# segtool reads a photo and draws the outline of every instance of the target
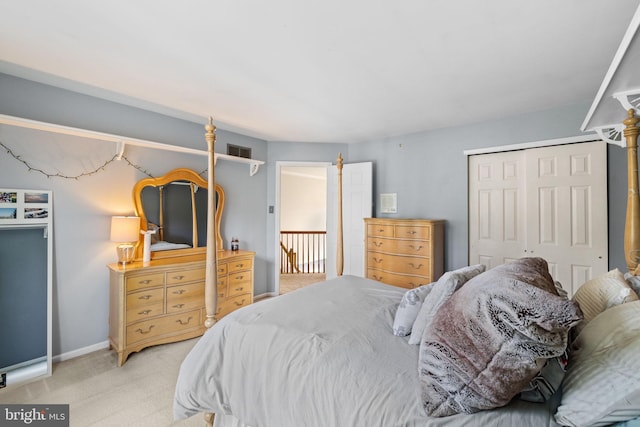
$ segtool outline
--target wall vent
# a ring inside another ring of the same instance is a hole
[[[239,146],[237,145],[227,144],[227,154],[233,156],[251,159],[251,148],[247,147]]]

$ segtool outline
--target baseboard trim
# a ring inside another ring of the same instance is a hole
[[[68,352],[57,355],[52,358],[52,362],[56,363],[71,359],[78,357],[100,350],[108,348],[110,344],[108,340],[89,346],[78,349]]]
[[[266,298],[274,297],[278,296],[278,293],[272,292],[267,292],[262,294],[254,296],[254,301],[256,302]]]

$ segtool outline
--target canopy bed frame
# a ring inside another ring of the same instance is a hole
[[[635,114],[640,107],[640,42],[637,33],[640,23],[640,6],[633,16],[628,28],[581,127],[581,131],[595,131],[604,141],[627,149],[628,175],[628,192],[624,238],[624,249],[627,266],[631,273],[639,274],[638,267],[640,260],[640,200],[638,182],[638,136],[640,132],[637,125],[639,121]]]
[[[469,425],[471,415],[476,425],[487,425],[496,422],[506,425],[544,425],[555,426],[570,422],[572,415],[567,413],[570,403],[565,404],[565,396],[555,392],[555,387],[542,401],[546,400],[545,407],[520,401],[516,398],[484,409],[495,408],[488,411],[461,408],[460,413],[451,416],[439,417],[451,414],[449,406],[456,407],[460,402],[449,402],[435,409],[429,407],[433,401],[424,397],[437,388],[429,389],[430,379],[425,377],[425,365],[429,360],[429,352],[438,352],[429,346],[430,340],[439,343],[437,334],[455,324],[455,319],[446,317],[442,309],[431,314],[431,322],[436,325],[432,330],[427,326],[423,334],[419,352],[411,348],[406,341],[392,341],[387,337],[381,337],[398,319],[392,317],[406,308],[408,291],[375,282],[369,279],[342,277],[313,286],[289,295],[268,301],[254,307],[239,311],[232,316],[221,320],[215,317],[217,301],[215,288],[216,256],[216,228],[210,225],[208,229],[205,292],[206,308],[206,327],[211,329],[196,345],[183,363],[178,381],[174,403],[174,415],[183,417],[215,408],[227,414],[243,414],[249,418],[243,422],[274,422],[268,415],[279,416],[273,409],[273,400],[265,400],[259,389],[265,384],[265,395],[277,394],[287,390],[272,391],[267,383],[276,382],[279,387],[292,388],[296,391],[281,398],[288,402],[277,409],[282,412],[295,412],[296,417],[305,417],[304,413],[286,406],[312,405],[303,407],[310,411],[308,419],[300,421],[300,425],[315,425],[321,417],[326,422],[347,425],[370,425],[437,426],[456,426]],[[640,105],[640,79],[631,92],[620,84],[629,84],[629,76],[636,70],[640,69],[640,42],[636,40],[635,34],[640,23],[640,7],[634,17],[623,42],[582,127],[583,131],[594,130],[607,142],[626,147],[628,166],[628,195],[624,243],[625,259],[630,273],[640,273],[640,200],[638,182],[637,142],[640,131],[635,111]],[[559,347],[567,349],[569,328],[581,323],[583,328],[574,343],[594,349],[604,338],[593,339],[595,343],[584,344],[587,336],[597,335],[597,331],[602,330],[602,324],[590,329],[587,319],[580,311],[576,299],[563,303],[557,298],[562,299],[562,291],[542,287],[547,292],[532,310],[540,306],[547,306],[546,301],[562,304],[565,309],[574,311],[560,315],[565,323],[564,340]],[[457,271],[445,274],[450,281],[452,277],[460,277],[458,287],[467,280],[470,284],[453,290],[441,304],[448,304],[446,309],[458,308],[464,312],[464,306],[477,306],[459,301],[466,294],[482,286],[482,272],[476,272],[466,278],[469,269],[479,269],[483,266],[469,266],[464,274]],[[366,377],[388,369],[397,369],[396,364],[410,366],[409,371],[414,369],[412,358],[418,359],[419,358],[424,410],[432,416],[420,417],[414,403],[405,402],[414,398],[404,393],[403,388],[420,388],[414,372],[396,371],[390,376],[401,378],[400,382],[386,384],[390,374],[381,374],[370,383]],[[278,367],[270,364],[271,340],[262,354],[253,344],[267,336],[275,342],[291,331],[295,336],[287,342],[294,354],[282,373],[284,380],[277,374]],[[342,276],[342,169],[341,155],[338,159],[338,207],[337,267],[338,275]],[[640,404],[636,405],[634,400],[623,397],[624,410],[609,413],[609,418],[604,418],[608,423],[640,416]],[[215,128],[210,117],[205,136],[209,150],[208,189],[212,192],[215,180],[213,157],[215,138]],[[335,308],[333,296],[345,289],[343,297],[348,301],[347,309],[342,302],[329,318],[323,320],[328,323],[336,322],[330,327],[306,319]],[[326,368],[324,364],[333,365],[336,359],[340,359],[340,367],[347,366],[349,370],[339,369],[339,376],[346,376],[350,379],[334,379],[337,389],[332,389],[333,384],[320,382],[314,375],[329,376],[332,367]],[[343,338],[340,329],[356,329],[359,335],[345,335],[355,352],[352,356],[350,348],[342,348],[328,360],[323,353],[330,352],[335,343]],[[388,401],[393,401],[395,392],[402,394],[402,403],[396,402],[398,406],[409,404],[412,416],[392,406],[390,412],[375,412]],[[637,297],[631,298],[630,288],[625,282],[622,286],[627,297],[616,303],[622,307],[636,310],[640,314],[640,302]],[[371,387],[374,395],[368,400],[362,401],[361,393],[353,392],[349,395],[340,394],[338,389],[350,387],[362,380],[361,390],[367,397]],[[624,336],[629,333],[637,337],[637,331],[627,330],[628,326],[618,326],[621,322],[616,320],[609,323],[624,329],[606,333],[611,337]],[[502,280],[495,272],[501,268],[497,267],[485,273],[492,273],[490,287]],[[568,402],[576,395],[571,384],[563,388]],[[212,198],[210,194],[208,217],[213,222],[216,207],[211,205]],[[214,413],[205,413],[205,422],[212,427],[215,419]],[[316,364],[302,369],[297,365],[308,363],[308,359],[321,361],[321,365]],[[542,264],[546,270],[546,260],[530,258],[522,262]],[[429,285],[432,293],[440,292],[441,286],[439,281]],[[295,313],[285,319],[273,313],[291,310]],[[599,395],[603,384],[598,384],[596,390],[587,392],[589,397]],[[598,403],[588,403],[581,416],[597,407]],[[604,308],[601,313],[610,313],[613,317],[619,310],[615,307],[610,309]],[[361,424],[366,417],[372,417],[371,413],[382,414],[382,418],[367,419],[368,424]],[[233,378],[231,382],[224,380],[214,382],[213,378],[219,376]],[[349,316],[344,313],[352,310],[365,321]],[[242,335],[242,346],[232,338],[237,333]],[[348,401],[332,402],[333,393]],[[423,314],[428,297],[428,293],[417,319]],[[582,348],[577,348],[575,363],[579,360]],[[586,425],[603,420],[587,418]],[[617,102],[612,103],[611,98],[620,101],[625,108],[621,110]],[[350,405],[350,409],[346,412],[335,408]],[[368,328],[378,329],[377,334],[369,335]],[[381,365],[372,359],[381,358],[387,360]],[[305,396],[308,391],[313,397],[309,403]],[[316,305],[305,306],[311,297]],[[310,386],[305,388],[292,383],[306,383]],[[544,374],[542,369],[530,384]],[[359,360],[355,363],[345,360],[351,357]],[[605,405],[609,405],[614,396],[606,399]],[[241,365],[241,370],[237,366],[225,367],[222,365]],[[262,378],[251,379],[252,373]],[[550,279],[548,271],[542,275]],[[568,376],[572,374],[570,361]],[[627,406],[634,403],[633,411]],[[241,363],[234,360],[242,356]],[[359,395],[351,401],[349,396]],[[534,294],[527,291],[527,298]],[[259,357],[251,357],[256,353],[260,353]],[[583,395],[577,400],[585,401]],[[217,327],[211,328],[219,320]],[[415,333],[417,321],[413,325]],[[347,323],[348,328],[340,328]],[[252,372],[244,374],[248,368]],[[377,385],[376,381],[387,385]],[[588,373],[581,372],[584,378]],[[523,392],[514,396],[528,394]],[[626,116],[620,113],[626,110]],[[618,271],[609,273],[622,274]],[[590,318],[590,322],[598,323]],[[595,371],[603,371],[602,367]],[[348,375],[356,375],[353,379]]]

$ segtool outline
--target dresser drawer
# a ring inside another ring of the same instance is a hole
[[[227,279],[229,279],[225,276],[226,277],[219,277],[217,281],[217,286],[218,298],[225,298],[227,295]]]
[[[148,289],[135,292],[129,293],[126,298],[126,303],[127,309],[133,309],[150,305],[158,304],[158,303],[163,305],[164,301],[164,288],[155,288],[153,289]]]
[[[228,273],[230,274],[237,271],[248,270],[252,269],[253,263],[252,259],[244,259],[240,260],[230,261],[228,264]]]
[[[126,289],[128,292],[143,288],[146,288],[164,285],[164,273],[158,273],[154,274],[144,275],[128,277],[126,280]]]
[[[227,295],[228,297],[232,297],[243,294],[252,292],[252,280],[244,280],[241,281],[230,283]],[[248,277],[250,278],[250,274]]]
[[[129,324],[141,320],[164,314],[164,302],[147,305],[136,307],[127,307],[126,318],[126,323]]]
[[[393,255],[374,252],[367,252],[367,264],[368,268],[379,269],[392,272],[402,272],[411,275],[416,275],[430,277],[431,273],[430,262],[429,258],[422,258],[407,256]]]
[[[252,271],[241,271],[243,272],[230,273],[228,278],[228,282],[229,294],[233,293],[232,290],[239,285],[245,284],[250,286],[253,282],[252,277]]]
[[[367,251],[371,251],[420,256],[426,257],[430,256],[430,246],[429,242],[425,241],[401,240],[374,237],[368,239]]]
[[[394,225],[376,224],[367,224],[367,235],[371,236],[388,237],[394,237]]]
[[[395,237],[405,239],[413,239],[430,240],[430,227],[405,225],[395,225]]]
[[[193,269],[174,271],[167,272],[167,284],[170,285],[176,284],[185,283],[198,280],[205,280],[205,268],[199,269]]]
[[[169,333],[173,333],[192,329],[198,327],[202,323],[200,317],[200,310],[195,310],[190,312],[165,316],[140,322],[127,326],[126,331],[127,346],[137,342],[150,339]]]
[[[167,287],[167,313],[171,313],[179,311],[183,311],[203,307],[204,305],[204,282],[197,282],[191,284]]]
[[[218,304],[218,309],[216,313],[216,318],[219,319],[224,316],[240,308],[252,304],[252,298],[251,294],[244,294],[228,298],[227,300]]]
[[[388,284],[405,288],[410,289],[434,282],[431,277],[427,277],[407,275],[398,274],[374,269],[367,269],[367,278],[382,282]]]
[[[228,270],[228,267],[226,263],[219,263],[217,267],[217,275],[220,276],[226,275]]]

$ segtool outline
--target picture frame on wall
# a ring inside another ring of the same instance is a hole
[[[5,224],[30,224],[43,222],[48,223],[50,218],[51,204],[50,191],[10,189],[0,189],[0,225]]]

